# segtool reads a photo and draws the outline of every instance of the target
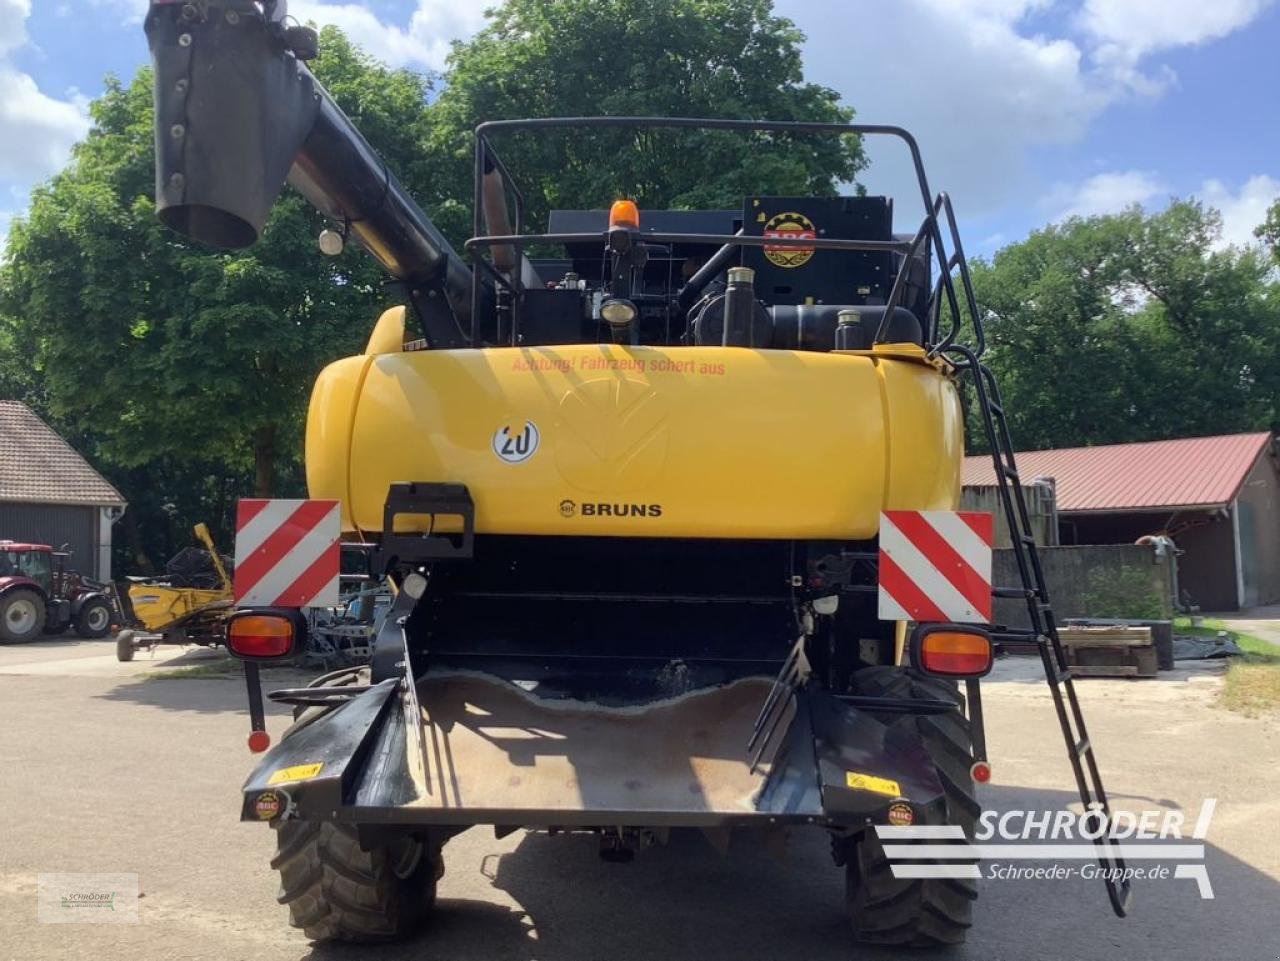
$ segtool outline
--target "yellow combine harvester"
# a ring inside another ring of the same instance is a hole
[[[991,668],[993,640],[1038,644],[1083,802],[1108,807],[1043,585],[998,391],[982,361],[982,326],[948,199],[930,192],[914,139],[899,127],[685,118],[555,118],[488,122],[476,129],[471,267],[452,248],[304,65],[317,54],[315,33],[288,20],[281,0],[152,1],[146,25],[156,71],[157,216],[178,232],[224,249],[252,245],[286,179],[338,225],[320,238],[329,253],[353,236],[399,281],[405,304],[381,316],[362,355],[336,361],[319,376],[310,405],[305,452],[311,496],[339,500],[346,538],[370,545],[371,575],[389,577],[397,591],[365,672],[342,671],[270,697],[299,707],[298,720],[244,784],[242,816],[276,829],[282,894],[293,924],[317,940],[376,941],[408,934],[432,905],[446,841],[471,826],[595,834],[603,857],[622,862],[681,827],[761,842],[801,827],[827,833],[848,882],[847,912],[856,937],[885,944],[936,945],[963,940],[976,891],[972,878],[895,876],[877,827],[950,826],[970,835],[979,807],[974,786],[988,777],[978,679]],[[793,141],[849,135],[893,139],[908,152],[926,217],[915,234],[895,234],[889,197],[747,196],[737,211],[642,211],[625,198],[606,210],[554,211],[544,233],[528,232],[518,182],[495,148],[502,136],[570,129],[583,138],[602,128],[698,129]],[[879,617],[878,587],[892,572],[878,550],[884,511],[955,510],[963,450],[962,379],[994,456],[1022,582],[994,592],[1027,602],[1030,632],[948,623],[913,602],[910,622]],[[228,648],[245,661],[255,750],[267,748],[258,665],[298,654],[307,624],[297,610],[237,611],[228,624]],[[1115,910],[1123,912],[1128,885],[1106,880]],[[1121,866],[1114,847],[1100,842],[1103,865]],[[557,260],[530,260],[530,249],[560,251]]]
[[[223,642],[225,622],[234,607],[232,583],[206,525],[199,522],[193,531],[207,552],[213,577],[200,577],[201,582],[216,580],[216,587],[193,587],[189,579],[175,576],[131,580],[124,595],[113,585],[114,602],[119,610],[118,620],[126,626],[116,636],[117,659],[121,661],[131,661],[137,649],[143,647],[151,648],[161,643],[213,646]]]

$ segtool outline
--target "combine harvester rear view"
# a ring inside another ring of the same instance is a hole
[[[974,783],[988,778],[978,679],[991,668],[993,642],[1038,643],[1083,802],[1108,808],[1045,592],[997,389],[982,361],[982,330],[948,198],[930,192],[914,139],[899,127],[673,118],[557,118],[483,123],[475,133],[473,270],[451,247],[307,69],[316,35],[285,20],[283,1],[152,2],[145,26],[156,67],[157,215],[177,232],[224,249],[252,245],[286,179],[338,225],[325,246],[355,236],[400,284],[406,304],[382,314],[363,354],[330,364],[312,392],[305,449],[310,497],[338,501],[344,538],[368,545],[372,574],[389,576],[397,592],[365,673],[346,670],[271,697],[298,706],[297,721],[244,784],[242,817],[275,827],[283,895],[294,925],[314,939],[379,940],[408,934],[431,907],[447,840],[470,826],[597,834],[603,857],[624,861],[677,828],[700,828],[718,845],[804,828],[827,832],[848,880],[847,913],[860,940],[929,946],[963,941],[976,891],[971,879],[894,877],[875,825],[959,825],[970,835],[979,809]],[[571,129],[586,137],[601,127],[895,138],[910,155],[927,215],[916,234],[895,235],[890,198],[748,196],[738,211],[644,211],[623,198],[607,211],[554,211],[546,233],[528,233],[518,181],[495,149],[503,135]],[[908,553],[891,547],[886,532],[929,538],[962,562],[990,533],[957,512],[964,441],[957,385],[967,376],[994,459],[1023,582],[993,592],[1027,601],[1032,631],[991,631],[989,621],[992,589],[978,578],[920,595]],[[265,747],[258,665],[300,651],[306,623],[295,610],[249,609],[230,620],[227,647],[246,661],[255,744]],[[1129,890],[1107,881],[1113,905],[1122,914]],[[558,261],[530,260],[525,250],[563,249]],[[973,318],[973,346],[959,341],[964,312]],[[1103,839],[1102,864],[1123,866]]]

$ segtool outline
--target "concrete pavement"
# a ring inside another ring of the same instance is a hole
[[[841,912],[842,880],[820,831],[796,835],[785,862],[742,843],[722,858],[696,834],[643,853],[630,866],[601,863],[591,840],[514,834],[497,841],[490,830],[474,829],[449,843],[438,911],[428,932],[405,945],[358,949],[313,946],[287,926],[267,861],[273,849],[270,829],[237,821],[239,785],[254,761],[246,752],[243,686],[237,679],[152,679],[146,661],[107,670],[108,642],[0,647],[0,811],[0,959],[254,959],[444,959],[577,961],[888,958],[891,954],[852,945]],[[1106,959],[1188,961],[1222,957],[1274,960],[1280,953],[1274,918],[1280,899],[1280,718],[1246,719],[1215,707],[1219,667],[1211,666],[1152,681],[1092,680],[1079,685],[1107,783],[1120,807],[1181,808],[1193,816],[1206,796],[1220,799],[1206,849],[1215,900],[1201,900],[1193,883],[1180,879],[1139,885],[1133,918],[1113,918],[1100,883],[983,881],[969,944],[945,956],[958,959]],[[1044,685],[1023,661],[1002,667],[984,697],[995,780],[982,799],[994,809],[1060,807],[1070,803],[1070,772]],[[133,872],[141,879],[140,923],[127,925],[43,924],[36,921],[36,875],[57,871]],[[277,735],[288,718],[275,710],[268,724]]]

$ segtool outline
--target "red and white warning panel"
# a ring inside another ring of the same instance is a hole
[[[990,623],[992,615],[992,578],[993,514],[986,512],[956,511],[886,511],[881,513],[879,548],[879,569],[878,616],[884,620],[905,620],[921,622]]]
[[[335,606],[339,603],[339,577],[341,560],[339,503],[335,500],[241,499],[237,506],[234,585],[235,602],[242,606],[316,607]]]

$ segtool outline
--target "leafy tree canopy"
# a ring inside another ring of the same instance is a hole
[[[1265,222],[1256,228],[1255,235],[1271,248],[1272,253],[1275,259],[1280,263],[1280,199],[1277,199],[1269,208]]]
[[[836,91],[803,81],[800,46],[803,36],[790,21],[773,15],[771,0],[507,0],[475,38],[454,47],[443,92],[433,107],[430,154],[443,165],[436,211],[454,235],[469,233],[470,222],[447,210],[448,199],[471,196],[472,129],[482,121],[544,116],[644,115],[850,122],[854,111],[840,105]],[[541,228],[550,209],[604,208],[617,197],[631,197],[643,208],[736,208],[751,193],[831,195],[840,181],[851,181],[865,163],[857,138],[798,138],[718,132],[600,130],[503,134],[495,145],[526,194],[531,222]]]
[[[0,335],[21,359],[17,372],[0,363],[0,385],[30,398],[118,482],[134,504],[173,505],[206,486],[210,465],[246,493],[277,493],[277,459],[296,490],[301,429],[311,382],[324,363],[359,350],[385,293],[381,271],[354,245],[337,259],[319,255],[315,240],[323,221],[300,197],[288,190],[271,214],[260,244],[242,252],[223,253],[192,245],[161,226],[154,216],[151,72],[144,68],[128,85],[109,78],[106,91],[92,106],[93,127],[64,170],[34,192],[29,212],[13,224],[0,282],[3,311]],[[357,51],[335,30],[324,31],[325,56],[316,72],[394,166],[413,173],[420,159],[428,81],[417,73],[388,70]],[[202,516],[199,510],[175,523],[181,533]],[[228,499],[210,494],[210,511]],[[31,372],[30,383],[18,383],[22,370]]]
[[[1280,297],[1265,256],[1253,249],[1220,248],[1221,222],[1218,212],[1185,200],[1153,215],[1136,206],[1118,215],[1076,219],[1035,232],[1025,241],[1003,248],[990,263],[975,263],[973,273],[979,304],[986,313],[990,362],[1001,384],[1015,440],[1020,447],[1039,448],[1110,443],[1261,429],[1280,423]]]

